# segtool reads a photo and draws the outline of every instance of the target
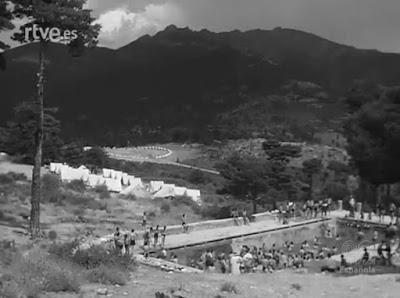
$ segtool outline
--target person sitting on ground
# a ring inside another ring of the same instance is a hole
[[[302,258],[303,257],[298,256],[300,255],[295,254],[294,259],[294,266],[295,268],[299,268],[304,267],[304,262]]]
[[[170,261],[177,264],[178,262],[178,258],[176,254],[173,254],[171,257]]]
[[[249,251],[243,256],[244,270],[247,274],[248,273],[252,271],[253,265],[253,256]]]
[[[286,269],[288,266],[288,258],[286,254],[283,253],[285,252],[281,251],[280,254],[281,254],[280,257],[280,262],[283,269]]]
[[[289,247],[289,242],[287,241],[285,241],[283,245],[283,246],[287,251]]]
[[[374,230],[373,235],[372,241],[375,242],[379,241],[378,240],[378,237],[379,235],[377,230]]]
[[[346,268],[347,266],[347,262],[343,254],[341,254],[341,258],[340,265],[341,267]]]
[[[369,253],[366,247],[364,247],[364,252],[362,257],[362,261],[363,263],[367,263],[369,260]]]
[[[294,243],[292,240],[289,245],[288,250],[289,252],[293,251],[294,247]]]
[[[331,258],[331,254],[328,254],[325,265],[321,267],[321,272],[327,271],[328,272],[336,272],[334,271],[338,270],[338,266],[336,262],[336,261]]]
[[[214,267],[214,260],[213,255],[211,250],[207,250],[205,256],[205,270],[209,270],[212,267]]]
[[[338,248],[335,246],[333,246],[332,249],[332,254],[334,255],[338,252]]]
[[[319,239],[316,235],[314,238],[313,245],[314,249],[318,249],[320,244]]]
[[[160,253],[159,258],[162,259],[166,259],[167,257],[167,253],[166,249],[163,248]]]
[[[325,258],[325,254],[323,250],[321,248],[318,254],[318,258],[319,260],[323,260]],[[329,252],[328,255],[331,255]]]

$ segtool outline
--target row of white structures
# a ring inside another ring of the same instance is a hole
[[[199,203],[201,194],[199,190],[176,186],[173,184],[167,184],[162,181],[150,181],[150,183],[145,183],[139,178],[120,171],[116,171],[111,169],[103,169],[101,174],[93,174],[84,165],[76,169],[65,164],[57,163],[50,163],[50,172],[59,175],[61,180],[67,182],[75,180],[83,180],[88,186],[93,188],[104,184],[110,192],[120,193],[124,195],[134,194],[139,189],[145,190],[152,194],[153,198],[163,198],[181,196],[186,196]]]

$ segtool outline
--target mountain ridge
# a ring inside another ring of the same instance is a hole
[[[400,54],[388,54],[372,50],[362,50],[332,42],[313,34],[297,30],[277,28],[270,30],[255,29],[243,32],[236,30],[228,32],[215,33],[204,29],[199,31],[169,26],[153,36],[144,36],[118,49],[98,48],[90,49],[80,58],[70,57],[65,45],[49,44],[46,55],[48,62],[46,68],[46,104],[60,108],[59,118],[63,121],[65,134],[73,138],[81,138],[95,142],[113,144],[125,139],[141,138],[144,134],[179,128],[180,132],[207,133],[208,125],[214,125],[218,115],[256,98],[273,94],[288,81],[296,80],[316,83],[335,96],[344,95],[354,80],[363,79],[386,85],[400,85]],[[29,99],[35,95],[37,44],[29,44],[6,51],[5,56],[8,61],[8,69],[0,74],[0,84],[2,107],[0,114],[1,126],[12,117],[12,108],[18,102]]]

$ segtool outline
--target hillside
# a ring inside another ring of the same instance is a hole
[[[102,48],[90,49],[80,58],[70,58],[66,46],[49,44],[46,55],[48,60],[46,72],[47,86],[45,99],[48,106],[60,107],[59,117],[64,125],[64,134],[69,137],[84,138],[87,142],[106,144],[124,144],[131,139],[151,141],[177,141],[191,139],[195,141],[204,140],[204,136],[209,134],[209,124],[217,125],[221,114],[228,115],[239,106],[251,104],[257,98],[275,93],[287,81],[294,80],[315,82],[331,94],[343,94],[354,79],[370,79],[383,84],[400,84],[400,55],[358,49],[337,44],[308,33],[287,29],[240,31],[215,33],[205,30],[197,32],[189,29],[170,26],[152,37],[145,36],[117,50]],[[6,71],[0,73],[0,84],[2,107],[0,114],[1,126],[12,116],[12,108],[17,102],[31,98],[35,93],[35,74],[37,67],[36,44],[31,44],[9,50],[5,54],[8,66]]]

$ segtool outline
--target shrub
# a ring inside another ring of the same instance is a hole
[[[90,270],[87,275],[87,278],[89,282],[106,284],[121,285],[125,285],[127,282],[127,278],[126,274],[118,269],[119,268],[104,266],[105,265],[101,265],[98,267]]]
[[[78,192],[84,192],[86,190],[86,186],[84,182],[81,180],[74,180],[66,184],[67,189]]]
[[[146,211],[146,213],[149,219],[154,219],[156,216],[156,212],[152,210],[148,211]]]
[[[14,177],[10,171],[9,173],[5,174],[0,174],[0,184],[4,184],[5,185],[9,184],[13,184],[15,181]]]
[[[61,198],[60,201],[69,203],[73,205],[83,205],[87,203],[87,202],[92,199],[80,193],[68,192],[64,192],[61,194]]]
[[[94,189],[95,192],[98,193],[101,199],[106,199],[110,198],[110,193],[105,185],[97,185]]]
[[[61,193],[60,190],[61,182],[58,176],[51,174],[44,174],[42,178],[42,194],[43,202],[52,202],[54,203],[59,201]]]
[[[70,242],[60,243],[54,243],[50,245],[48,252],[52,255],[61,259],[68,260],[68,261],[72,260],[73,254],[73,252],[77,249],[79,245],[79,241],[76,239]]]
[[[20,293],[19,286],[14,282],[6,282],[0,281],[0,297],[5,298],[18,298],[21,296]]]
[[[137,197],[133,194],[129,194],[122,197],[126,200],[135,201],[137,200]]]
[[[26,181],[27,179],[26,175],[22,173],[9,172],[5,174],[0,174],[0,184],[13,184],[17,181]]]
[[[201,208],[200,213],[201,216],[206,218],[207,217],[215,219],[221,219],[230,218],[231,216],[231,206],[223,206],[213,205],[211,206],[205,206]]]
[[[87,200],[86,206],[88,209],[97,210],[106,210],[106,204],[103,202],[96,200],[92,199],[88,201]]]
[[[35,250],[30,252],[27,256],[19,256],[12,264],[10,269],[12,278],[19,286],[26,297],[38,297],[42,291],[53,292],[79,292],[80,286],[77,276],[67,265],[51,257],[44,252]]]
[[[48,292],[73,292],[78,293],[80,290],[80,284],[75,273],[71,271],[66,269],[68,266],[58,265],[54,266],[51,271],[49,271],[46,277],[46,281],[44,285],[44,290]]]
[[[220,289],[221,292],[226,292],[236,294],[238,294],[238,290],[237,290],[235,285],[233,283],[229,282],[225,282],[224,285],[223,283]]]
[[[77,249],[73,254],[68,257],[70,261],[87,269],[92,269],[100,267],[101,265],[119,268],[124,271],[130,270],[134,268],[134,262],[129,255],[120,255],[118,251],[114,250],[109,251],[105,248],[101,246],[92,246],[87,250]]]
[[[83,152],[81,162],[86,165],[94,167],[103,168],[108,167],[108,166],[110,162],[109,158],[107,154],[102,148],[98,147],[94,147],[89,150]]]
[[[57,235],[56,231],[53,230],[49,231],[48,236],[48,237],[51,241],[55,241],[57,239]]]
[[[169,213],[171,208],[169,203],[167,202],[163,202],[160,208],[163,214],[164,213]]]
[[[194,170],[189,174],[188,181],[194,184],[201,184],[205,183],[206,180],[205,175],[202,171],[198,170]]]
[[[291,283],[291,288],[296,290],[299,291],[303,288],[302,287],[301,285],[297,283],[293,283],[292,285]]]

